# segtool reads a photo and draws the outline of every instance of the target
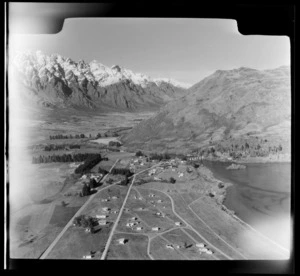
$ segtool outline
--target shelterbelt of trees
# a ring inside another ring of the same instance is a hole
[[[51,145],[47,145],[44,147],[44,151],[49,151],[60,150],[64,150],[68,148],[69,149],[80,149],[81,146],[77,144],[61,144],[63,145],[55,144],[49,144]]]
[[[96,165],[101,161],[103,160],[100,154],[89,154],[91,155],[85,160],[83,164],[82,164],[75,169],[75,173],[78,174],[83,174],[87,173]]]
[[[100,156],[101,159],[101,155],[100,154],[90,153],[74,153],[76,154],[71,154],[55,155],[55,154],[47,156],[39,155],[41,156],[33,157],[32,159],[32,163],[35,164],[43,163],[62,162],[81,162],[87,160],[88,158],[92,158]]]

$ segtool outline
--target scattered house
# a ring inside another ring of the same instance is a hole
[[[110,211],[111,209],[107,207],[103,207],[102,210],[105,211]]]
[[[105,220],[100,220],[99,222],[98,220],[98,225],[106,225],[107,223],[107,221]]]
[[[132,222],[128,223],[125,225],[128,227],[132,227],[136,224]]]
[[[140,231],[144,228],[142,227],[137,227],[136,230],[138,231]]]
[[[91,232],[91,229],[90,228],[86,228],[85,231],[86,232]]]
[[[167,243],[166,248],[174,250],[174,249],[173,245],[170,245],[168,244]]]
[[[200,248],[204,248],[205,246],[206,245],[202,243],[198,243],[197,242],[196,247]]]
[[[86,179],[87,177],[87,175],[83,175],[80,179]]]
[[[138,198],[139,200],[143,200],[143,198],[141,197]]]
[[[162,179],[158,177],[154,177],[154,180],[159,181]]]
[[[156,213],[157,216],[161,216],[162,214],[159,212]]]
[[[101,219],[107,218],[109,216],[105,215],[96,215],[96,218]]]
[[[117,196],[113,196],[112,199],[114,200],[119,198]]]
[[[83,259],[92,259],[92,256],[90,255],[87,255],[83,256]]]
[[[121,238],[117,240],[119,244],[124,244],[128,242],[128,239],[122,238]]]
[[[211,250],[207,250],[206,253],[210,255],[213,253]]]
[[[200,253],[201,252],[205,252],[205,253],[209,250],[206,248],[199,248]]]
[[[158,227],[152,227],[153,232],[154,231],[157,231],[161,229]]]
[[[112,211],[112,213],[117,214],[119,212],[116,210],[114,211]]]
[[[175,225],[178,226],[182,225],[182,223],[180,222],[175,222]]]
[[[161,200],[159,200],[156,202],[160,203],[163,201]]]
[[[178,176],[181,177],[183,176],[183,173],[178,173]]]
[[[182,247],[180,245],[176,245],[174,246],[178,249]]]

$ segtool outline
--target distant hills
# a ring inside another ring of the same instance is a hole
[[[270,70],[257,70],[243,67],[229,71],[219,70],[188,89],[187,93],[164,106],[156,115],[136,126],[123,140],[129,146],[136,146],[142,148],[163,150],[174,149],[181,150],[197,148],[201,146],[208,146],[214,143],[230,139],[234,141],[244,137],[254,136],[267,138],[281,142],[290,142],[291,116],[291,97],[290,68],[285,66]]]
[[[40,51],[36,52],[25,52],[19,53],[12,58],[11,75],[11,80],[18,82],[18,90],[23,91],[22,97],[29,103],[36,103],[42,106],[47,107],[66,108],[64,107],[85,108],[99,110],[105,110],[109,109],[116,110],[136,111],[141,110],[156,110],[166,103],[183,95],[186,91],[187,85],[170,79],[154,79],[150,77],[139,73],[135,73],[118,65],[110,67],[106,66],[95,60],[89,63],[82,61],[76,62],[69,58],[64,57],[58,54],[46,55]]]

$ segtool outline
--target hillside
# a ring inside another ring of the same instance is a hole
[[[99,110],[108,110],[106,109],[133,111],[144,110],[156,110],[168,102],[182,95],[186,90],[186,85],[170,79],[154,79],[139,73],[135,73],[118,65],[110,67],[106,66],[95,60],[89,63],[82,61],[76,62],[69,58],[63,57],[57,54],[46,55],[39,51],[35,53],[29,52],[19,53],[12,58],[12,64],[10,72],[10,77],[13,82],[18,82],[19,86],[18,90],[23,92],[22,96],[32,103],[38,103],[39,106],[52,107],[64,107],[85,108]]]
[[[237,142],[256,139],[260,141],[263,139],[268,141],[267,147],[280,144],[285,151],[289,151],[291,123],[291,101],[290,68],[283,66],[272,70],[265,70],[261,71],[244,67],[227,71],[219,70],[188,89],[187,94],[169,103],[161,109],[159,113],[146,121],[142,122],[122,139],[129,147],[134,146],[151,149],[162,150],[175,149],[183,151],[216,145],[224,143],[231,147]]]

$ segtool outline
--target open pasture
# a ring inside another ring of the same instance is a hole
[[[113,240],[110,246],[107,257],[108,260],[113,260],[117,259],[122,260],[146,260],[150,259],[148,255],[147,256],[147,251],[148,237],[144,235],[135,235],[123,233],[117,233],[113,236]],[[119,244],[117,240],[123,238],[124,238],[128,240],[125,244]]]

